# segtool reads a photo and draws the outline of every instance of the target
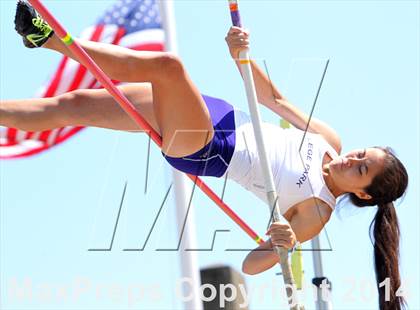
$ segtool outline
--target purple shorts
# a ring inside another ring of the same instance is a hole
[[[183,172],[199,176],[211,176],[220,177],[225,173],[234,152],[235,144],[235,129],[234,110],[232,105],[220,99],[202,95],[210,114],[214,130],[214,136],[212,140],[200,150],[188,156],[179,158],[167,156],[162,152],[163,155],[172,167]]]

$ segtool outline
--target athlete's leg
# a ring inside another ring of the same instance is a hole
[[[154,114],[162,136],[162,148],[165,153],[173,157],[181,157],[195,152],[200,149],[212,139],[214,134],[209,112],[199,92],[188,76],[180,60],[171,54],[160,52],[137,52],[121,47],[86,41],[78,41],[85,50],[112,79],[128,82],[152,82],[152,90]],[[15,20],[15,28],[22,37],[26,46],[41,46],[52,49],[72,57],[62,42],[54,35],[52,36],[51,28],[45,23],[27,3],[18,2]],[[176,134],[179,130],[183,134]]]
[[[200,149],[210,141],[214,134],[209,112],[198,90],[189,77],[180,60],[172,54],[161,52],[140,52],[113,45],[89,41],[77,40],[81,45],[100,67],[113,79],[128,82],[152,82],[153,104],[156,121],[161,131],[162,137],[162,149],[164,153],[173,157],[181,157],[195,152]],[[72,57],[74,56],[54,34],[43,46]]]
[[[169,54],[165,52],[149,51],[137,51],[111,44],[96,42],[75,38],[75,40],[89,55],[95,62],[111,79],[126,82],[149,82],[154,79],[157,68],[161,63],[161,58]],[[41,47],[56,51],[77,61],[79,61],[55,34],[50,38]]]
[[[140,131],[139,126],[127,115],[106,90],[101,89],[99,90],[78,90],[58,96],[50,98],[38,98],[22,100],[9,100],[0,102],[0,125],[28,131],[39,131],[71,125],[89,126],[131,131]],[[143,83],[120,86],[119,88],[151,126],[160,134],[160,129],[157,124],[154,114],[152,93],[150,84]]]

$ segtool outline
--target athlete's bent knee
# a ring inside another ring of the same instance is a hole
[[[180,59],[180,58],[173,54],[169,53],[165,53],[158,57],[157,62],[158,62],[159,74],[160,78],[177,79],[183,76],[184,76],[185,72],[184,67]]]

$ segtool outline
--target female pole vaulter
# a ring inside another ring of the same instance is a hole
[[[263,133],[279,199],[280,211],[289,224],[273,223],[267,233],[272,237],[249,254],[243,264],[243,272],[256,275],[278,263],[278,257],[273,251],[257,251],[277,246],[292,248],[298,242],[308,241],[318,234],[330,218],[338,197],[347,196],[356,207],[377,206],[377,212],[371,225],[373,229],[376,276],[378,284],[389,277],[391,290],[389,302],[385,300],[385,291],[378,286],[380,309],[401,309],[405,302],[397,293],[401,283],[399,269],[399,226],[393,202],[403,195],[408,185],[407,170],[389,147],[370,147],[358,149],[341,156],[341,142],[337,133],[325,123],[312,118],[300,150],[301,142],[309,117],[296,108],[274,87],[265,74],[256,64],[251,63],[259,102],[291,123],[296,129],[285,130],[268,123],[263,123]],[[195,175],[222,177],[226,175],[262,199],[266,199],[250,117],[223,100],[201,95],[186,71],[180,59],[170,53],[160,52],[141,52],[101,43],[76,40],[111,79],[130,83],[119,88],[147,121],[162,137],[162,154],[171,165],[181,171]],[[117,104],[107,90],[76,90],[56,97],[0,101],[0,125],[28,131],[38,131],[71,125],[90,126],[138,132],[138,127]],[[31,48],[42,47],[59,52],[70,57],[75,58],[49,26],[28,3],[19,0],[15,22],[16,30],[23,38],[24,45]],[[240,51],[249,46],[249,33],[240,28],[231,27],[226,38],[232,58],[237,59]]]

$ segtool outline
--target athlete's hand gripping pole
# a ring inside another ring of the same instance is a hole
[[[79,62],[87,68],[112,96],[128,115],[142,128],[160,148],[162,144],[160,135],[155,131],[139,113],[126,97],[120,91],[82,48],[61,25],[48,10],[39,0],[28,0],[30,3],[38,12],[50,25],[54,30],[56,35],[61,39],[77,58]],[[187,174],[188,177],[228,216],[246,233],[259,245],[265,241],[254,232],[228,205],[197,176]]]
[[[281,215],[279,211],[278,198],[274,184],[272,172],[269,163],[262,133],[260,112],[259,112],[256,92],[248,50],[240,51],[239,58],[239,62],[241,66],[241,70],[245,86],[248,103],[254,131],[261,168],[265,183],[270,211],[274,221],[286,221]],[[296,288],[288,258],[288,250],[280,247],[274,247],[279,257],[281,267],[290,309],[297,310],[303,309],[303,306],[299,305],[296,294]],[[232,22],[234,26],[242,27],[239,12],[237,0],[228,0],[229,4]]]

